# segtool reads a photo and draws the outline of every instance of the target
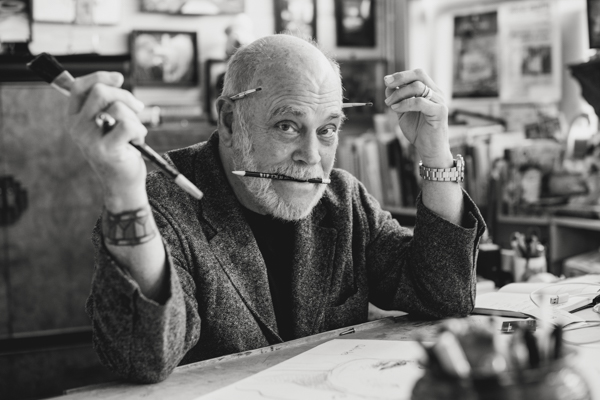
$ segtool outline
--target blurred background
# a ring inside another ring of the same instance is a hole
[[[394,217],[407,227],[415,223],[415,200],[420,183],[415,152],[396,125],[395,114],[385,111],[383,75],[416,67],[425,70],[443,91],[450,111],[450,135],[453,152],[465,156],[467,171],[464,185],[483,212],[489,229],[478,267],[482,282],[492,289],[536,275],[516,269],[515,236],[537,241],[536,254],[526,255],[544,260],[535,272],[540,279],[600,272],[598,245],[600,241],[600,140],[597,121],[600,110],[600,0],[523,0],[519,1],[431,0],[1,0],[0,5],[0,399],[34,399],[58,395],[69,389],[117,379],[100,365],[91,346],[91,330],[84,309],[94,264],[89,234],[101,210],[99,184],[65,130],[67,99],[29,72],[24,65],[41,52],[53,53],[76,77],[99,69],[123,72],[126,87],[147,105],[140,117],[149,128],[147,143],[160,153],[206,140],[216,128],[214,102],[220,92],[227,60],[241,44],[287,29],[315,38],[341,65],[346,102],[374,102],[374,107],[350,109],[340,139],[336,165],[353,173]]]

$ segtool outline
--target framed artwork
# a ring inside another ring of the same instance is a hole
[[[31,4],[29,0],[14,0],[12,1],[0,1],[0,43],[30,43],[32,32],[31,25]]]
[[[193,86],[198,83],[197,50],[197,37],[196,32],[170,31],[133,31],[131,35],[131,42],[130,46],[133,84],[139,86]]]
[[[376,45],[375,14],[375,0],[335,0],[335,13],[337,42],[337,46],[344,47],[344,46],[353,47],[373,47]]]
[[[317,35],[316,29],[317,11],[317,0],[274,0],[275,18],[275,28],[276,32],[280,32],[286,30],[299,33],[304,36],[316,39]]]
[[[587,0],[587,17],[588,25],[589,47],[599,49],[600,47],[600,0]]]
[[[353,103],[373,102],[373,107],[353,107],[345,109],[344,112],[349,118],[360,115],[370,115],[384,112],[385,88],[383,77],[386,73],[387,63],[383,60],[338,60],[342,79],[344,102]]]
[[[498,48],[498,25],[497,10],[485,13],[464,15],[454,17],[453,70],[453,98],[494,97],[499,97]]]
[[[231,14],[244,13],[244,0],[140,0],[141,4],[141,11],[146,12],[150,12],[172,14],[197,15],[208,15]]]
[[[223,84],[227,61],[215,59],[208,59],[205,63],[204,83],[205,95],[205,111],[208,118],[211,123],[216,124],[218,117],[215,104],[216,100],[221,94],[223,88]]]

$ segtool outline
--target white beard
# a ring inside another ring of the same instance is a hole
[[[321,198],[327,185],[319,185],[316,193],[308,206],[287,202],[277,194],[271,179],[257,178],[242,178],[243,183],[259,205],[269,214],[276,218],[289,221],[299,220],[308,216]],[[270,166],[268,171],[260,170],[254,156],[254,152],[249,133],[244,127],[238,126],[239,132],[233,135],[232,149],[234,156],[233,162],[235,170],[265,172],[281,174],[300,179],[306,179],[318,177],[326,178],[320,165],[309,167],[300,167],[294,164],[284,163]]]

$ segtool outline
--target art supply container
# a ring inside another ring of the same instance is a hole
[[[581,374],[575,367],[575,353],[571,352],[559,359],[554,360],[534,369],[526,369],[518,371],[506,371],[491,377],[475,377],[468,379],[453,378],[434,368],[427,368],[427,373],[414,385],[411,400],[523,400],[592,400],[589,386]]]
[[[545,255],[540,256],[527,258],[523,257],[515,256],[513,262],[513,276],[515,282],[521,282],[526,281],[531,276],[543,272],[547,272],[547,263]]]

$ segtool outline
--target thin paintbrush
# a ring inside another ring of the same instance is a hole
[[[42,53],[28,63],[27,67],[56,89],[67,96],[70,96],[70,91],[75,80],[71,74],[52,56],[46,53]],[[198,200],[202,198],[203,194],[198,188],[150,147],[144,143],[138,144],[130,142],[131,145],[139,151],[147,159],[173,180],[180,187]],[[106,134],[117,123],[114,118],[107,113],[100,113],[96,119],[96,123]]]

